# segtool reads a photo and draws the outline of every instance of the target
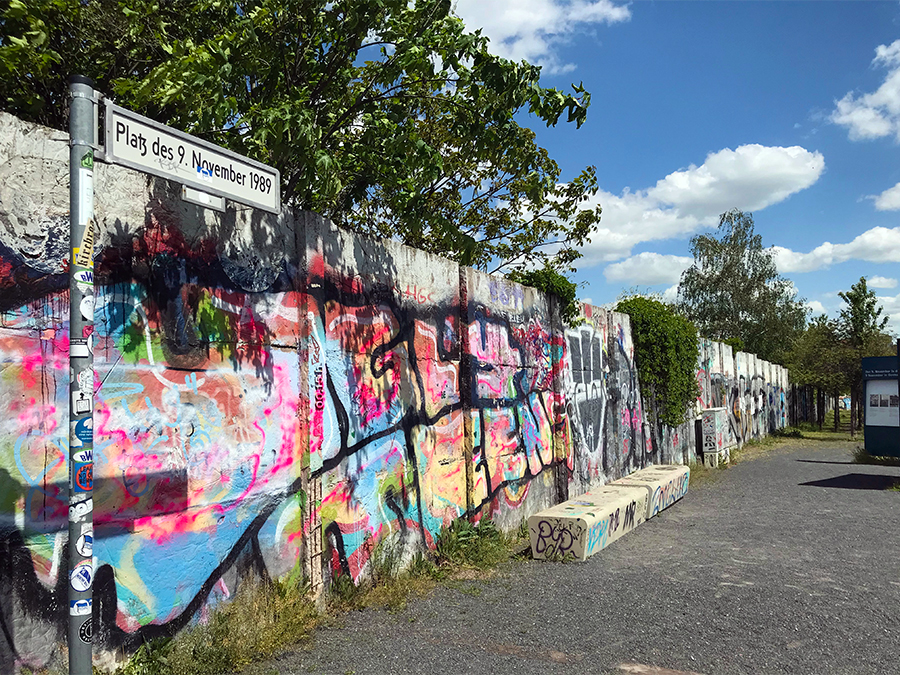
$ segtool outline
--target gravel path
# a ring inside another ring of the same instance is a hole
[[[317,630],[313,644],[266,664],[260,672],[376,675],[392,673],[455,674],[639,673],[665,675],[685,671],[707,675],[741,673],[839,674],[900,672],[900,491],[885,490],[900,478],[900,468],[851,464],[851,445],[800,441],[760,458],[740,463],[693,487],[683,500],[582,564],[511,562],[487,580],[442,585],[426,598],[411,600],[407,609],[395,614],[371,610],[349,613],[336,627]]]

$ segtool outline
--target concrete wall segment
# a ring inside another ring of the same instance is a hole
[[[102,648],[133,648],[146,639],[176,632],[231,596],[248,573],[282,577],[299,570],[316,590],[340,574],[358,581],[371,573],[374,550],[389,545],[403,561],[429,546],[453,519],[491,517],[505,529],[516,528],[527,516],[655,463],[691,461],[694,427],[653,430],[640,390],[628,316],[585,305],[581,326],[563,327],[554,297],[404,246],[344,232],[315,214],[285,209],[279,217],[240,207],[221,214],[184,203],[176,185],[98,162],[95,169],[98,246],[95,264],[95,498],[98,640]],[[2,594],[0,619],[14,640],[18,658],[0,650],[0,671],[46,663],[60,635],[67,498],[68,292],[61,262],[69,250],[66,136],[0,114],[0,495]],[[723,346],[723,386],[709,373],[709,396],[725,398],[739,424],[745,419],[734,374],[727,375],[732,352]]]

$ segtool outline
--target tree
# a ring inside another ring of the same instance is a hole
[[[571,94],[539,85],[540,67],[490,55],[484,35],[466,31],[461,20],[452,14],[450,0],[255,0],[224,2],[220,0],[10,0],[0,33],[0,106],[21,117],[57,127],[65,126],[66,92],[63,69],[88,75],[123,106],[274,166],[281,171],[283,201],[289,205],[314,210],[358,231],[393,238],[483,269],[545,265],[566,270],[594,229],[601,210],[582,208],[597,188],[593,166],[564,184],[557,164],[535,142],[533,132],[516,122],[525,113],[550,126],[562,119],[582,125],[591,97],[580,85]]]
[[[849,291],[838,293],[846,305],[841,309],[838,327],[841,336],[847,343],[852,353],[852,357],[848,365],[848,378],[851,389],[851,408],[854,408],[861,423],[863,406],[858,404],[862,401],[862,382],[861,359],[870,356],[884,356],[892,354],[892,337],[885,332],[889,318],[883,315],[883,309],[879,304],[875,292],[868,289],[866,278],[862,276],[857,283],[852,285]]]
[[[680,303],[685,314],[696,323],[702,335],[715,340],[740,339],[746,350],[772,362],[783,362],[791,346],[804,329],[808,312],[803,299],[797,298],[792,283],[778,274],[771,249],[763,248],[761,235],[755,234],[752,214],[735,209],[721,215],[718,229],[721,236],[699,235],[691,238],[691,251],[695,261],[682,275],[679,290]]]
[[[842,337],[839,323],[823,314],[814,318],[794,344],[786,359],[793,384],[811,385],[828,394],[837,402],[840,394],[849,390],[851,381],[850,377],[854,355],[849,343]],[[838,430],[839,406],[835,404],[835,431]],[[820,427],[825,415],[819,415]]]

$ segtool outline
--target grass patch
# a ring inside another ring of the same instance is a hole
[[[115,671],[115,675],[217,675],[239,671],[260,660],[271,657],[309,636],[319,620],[319,615],[304,588],[292,583],[276,581],[264,582],[247,580],[242,583],[233,599],[212,610],[207,625],[196,625],[183,630],[175,639],[163,638],[143,644],[125,665]]]
[[[403,610],[411,596],[424,596],[439,582],[454,582],[483,578],[487,572],[506,560],[523,556],[520,545],[523,538],[527,538],[527,525],[523,524],[515,534],[503,534],[490,519],[482,518],[476,525],[462,517],[441,530],[437,538],[435,550],[417,554],[403,570],[398,549],[388,542],[384,542],[373,551],[371,577],[357,585],[348,577],[339,577],[333,581],[329,598],[329,609],[335,616],[343,612],[371,608],[381,608],[393,613]]]
[[[503,534],[494,524],[492,520],[483,518],[476,526],[464,519],[458,519],[440,533],[437,542],[436,551],[438,563],[443,566],[453,568],[471,568],[483,570],[494,567],[511,556],[513,545],[519,538],[518,534],[512,536]]]
[[[232,600],[213,609],[206,624],[189,627],[173,638],[158,639],[144,644],[112,675],[217,675],[242,671],[269,658],[309,637],[316,626],[335,619],[343,612],[375,607],[397,612],[405,608],[410,597],[424,595],[441,581],[478,580],[499,563],[520,555],[522,538],[528,536],[525,522],[517,533],[503,534],[489,518],[482,518],[477,525],[460,518],[441,531],[436,542],[436,550],[418,554],[404,567],[400,546],[386,540],[372,552],[372,577],[358,585],[345,575],[334,579],[328,597],[328,613],[319,613],[304,587],[279,581],[270,582],[244,581]],[[96,668],[95,675],[105,675]]]
[[[888,456],[873,456],[868,453],[863,446],[858,446],[853,452],[853,462],[861,464],[888,466],[900,466],[900,458]]]

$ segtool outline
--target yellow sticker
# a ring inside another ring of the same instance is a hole
[[[88,222],[85,227],[84,235],[81,242],[81,246],[73,249],[73,259],[75,264],[81,267],[89,268],[93,268],[94,229],[94,222],[92,218]]]

